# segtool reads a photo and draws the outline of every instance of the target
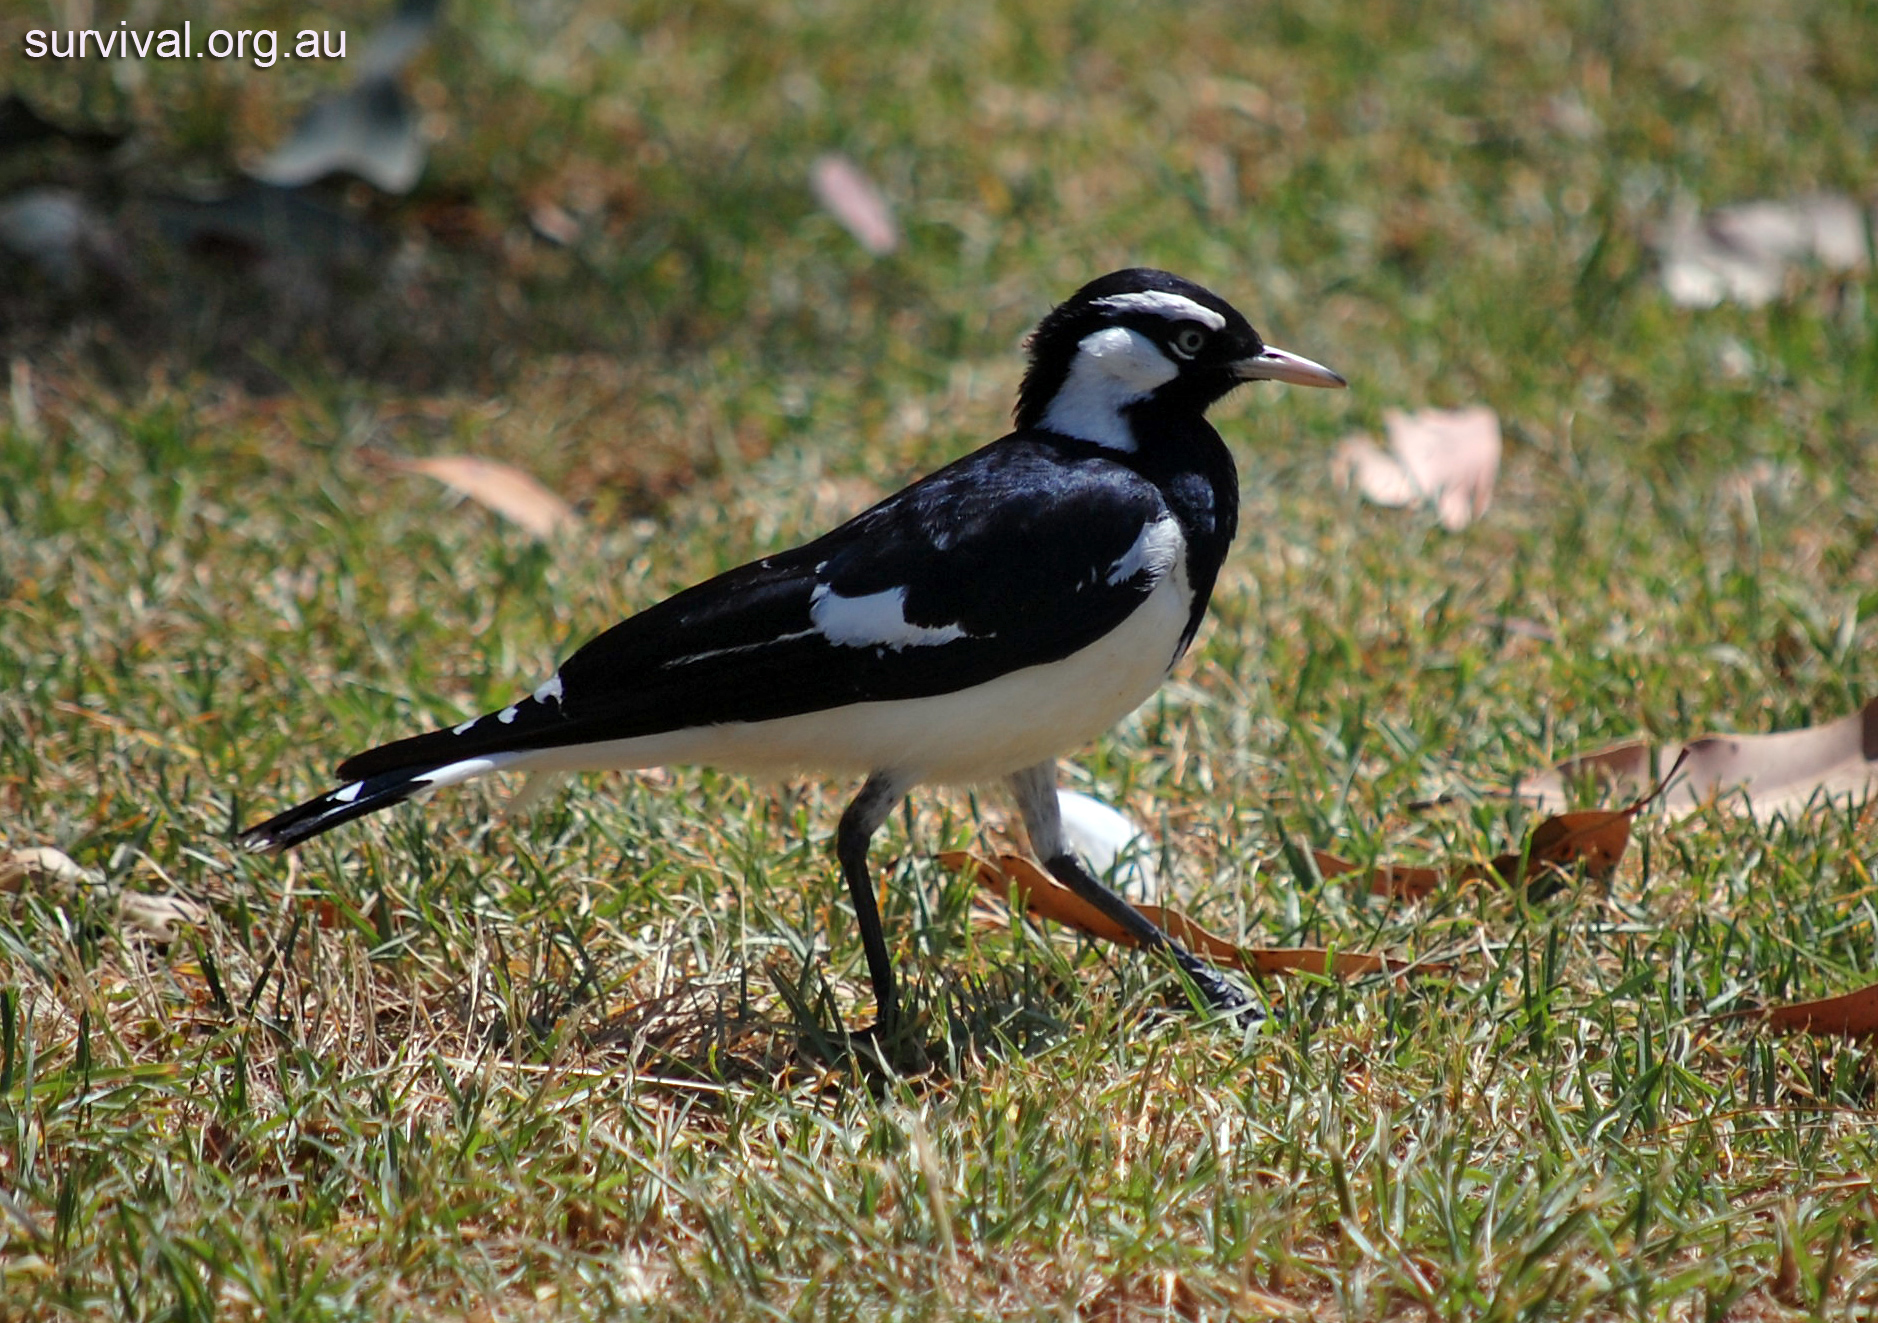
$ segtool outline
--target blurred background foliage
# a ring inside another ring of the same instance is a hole
[[[138,3],[109,13],[85,0],[26,0],[0,21],[10,85],[60,128],[124,135],[107,151],[54,140],[0,156],[0,194],[51,183],[73,190],[108,231],[114,253],[75,291],[24,272],[3,291],[8,349],[52,341],[249,376],[328,370],[407,384],[501,385],[529,357],[586,350],[651,361],[715,353],[759,356],[779,371],[929,377],[959,358],[1002,353],[1037,311],[1097,271],[1128,263],[1161,264],[1220,287],[1295,339],[1350,362],[1379,390],[1460,399],[1501,384],[1583,374],[1587,348],[1621,339],[1624,288],[1646,271],[1643,237],[1682,200],[1702,206],[1768,191],[1869,189],[1878,48],[1867,3],[1580,3],[1183,5],[920,3],[450,3],[401,82],[430,155],[416,190],[400,198],[340,177],[295,193],[267,226],[242,174],[282,141],[311,100],[336,90],[390,15],[379,3]],[[24,30],[113,23],[137,25],[346,31],[348,62],[22,59]],[[903,248],[884,262],[868,257],[817,209],[805,183],[812,158],[845,151],[882,185],[906,230]]]

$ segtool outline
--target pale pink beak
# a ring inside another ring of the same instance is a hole
[[[1344,388],[1348,383],[1341,375],[1311,360],[1267,344],[1259,355],[1237,361],[1233,366],[1237,375],[1243,380],[1273,380],[1301,386],[1328,388]]]

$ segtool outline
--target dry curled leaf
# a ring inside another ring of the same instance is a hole
[[[1762,1013],[1769,1024],[1784,1030],[1825,1036],[1866,1037],[1878,1034],[1878,983],[1838,996],[1766,1008]]]
[[[570,505],[526,472],[505,463],[471,456],[448,455],[417,458],[391,458],[387,462],[402,471],[426,475],[447,485],[544,541],[564,529],[578,527],[580,519]]]
[[[1677,818],[1710,804],[1725,806],[1743,803],[1755,818],[1763,820],[1820,802],[1849,798],[1861,800],[1878,790],[1878,699],[1873,699],[1858,712],[1819,726],[1763,735],[1711,734],[1662,750],[1679,764],[1679,773],[1667,778],[1660,798],[1666,815]],[[1656,751],[1648,742],[1625,742],[1571,758],[1521,784],[1516,793],[1547,809],[1567,806],[1574,788],[1591,781],[1623,793],[1648,782]]]
[[[1456,531],[1484,514],[1489,507],[1502,449],[1500,425],[1494,411],[1484,405],[1454,410],[1386,411],[1384,417],[1389,446],[1386,452],[1365,435],[1346,437],[1333,456],[1333,471],[1342,485],[1354,485],[1370,502],[1395,507],[1433,503],[1444,526]]]
[[[117,912],[119,929],[126,936],[136,936],[167,944],[176,938],[179,926],[196,926],[206,921],[207,911],[200,905],[183,897],[125,892],[119,896]]]
[[[1348,977],[1407,970],[1413,962],[1366,953],[1332,952],[1322,948],[1244,948],[1216,935],[1175,910],[1141,903],[1133,908],[1197,956],[1257,974],[1300,972]],[[1133,935],[1062,885],[1031,860],[1019,855],[1003,854],[994,862],[963,850],[940,853],[939,862],[950,870],[969,874],[979,885],[1001,897],[1014,892],[1025,909],[1036,916],[1064,923],[1091,935],[1127,946],[1139,945]],[[1422,972],[1442,969],[1447,966],[1423,963],[1413,965]]]
[[[40,880],[71,884],[80,884],[97,881],[93,875],[60,850],[50,847],[27,847],[11,851],[0,860],[0,891],[18,891],[29,881]]]
[[[817,157],[811,168],[811,186],[820,204],[873,256],[882,256],[894,250],[899,237],[889,206],[881,192],[853,161],[843,155],[831,153]]]
[[[103,877],[80,865],[63,852],[53,847],[32,847],[13,850],[0,859],[0,891],[18,891],[30,882],[60,893],[60,903],[101,884]],[[117,925],[123,936],[148,938],[164,944],[175,940],[178,925],[195,925],[206,921],[207,911],[197,903],[177,896],[153,895],[126,891],[118,894],[115,901]]]

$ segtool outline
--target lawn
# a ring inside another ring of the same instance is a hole
[[[1788,730],[1845,716],[1878,691],[1878,278],[1799,265],[1764,306],[1679,307],[1663,290],[1655,245],[1680,215],[1757,198],[1878,197],[1878,12],[1868,0],[1290,4],[454,4],[400,78],[429,153],[410,195],[330,183],[263,226],[228,191],[353,64],[23,59],[24,30],[67,26],[76,6],[27,0],[0,18],[4,76],[49,122],[131,135],[115,149],[53,139],[0,153],[0,205],[26,187],[68,188],[109,231],[74,282],[8,257],[0,317],[0,854],[52,846],[84,873],[0,872],[0,1320],[470,1317],[1776,1319],[1878,1314],[1878,1069],[1871,1040],[1773,1033],[1753,1011],[1878,982],[1874,810],[1843,800],[1760,820],[1731,808],[1640,816],[1621,866],[1543,897],[1457,879],[1412,902],[1316,875],[1313,847],[1368,863],[1484,859],[1516,845],[1538,814],[1501,792],[1565,756],[1622,738]],[[233,828],[325,787],[347,753],[507,704],[612,620],[711,573],[803,539],[1003,430],[1033,322],[1090,276],[1133,263],[1175,269],[1228,297],[1275,343],[1341,370],[1347,393],[1246,389],[1213,411],[1242,471],[1242,531],[1195,649],[1155,701],[1071,761],[1067,781],[1149,826],[1172,903],[1235,942],[1380,951],[1444,963],[1406,978],[1261,980],[1256,1033],[1197,1016],[1173,966],[1047,926],[1002,923],[936,855],[1002,847],[1009,809],[997,792],[922,790],[876,841],[887,929],[933,1065],[886,1076],[846,1049],[872,998],[831,838],[851,784],[756,784],[701,768],[583,778],[525,818],[499,812],[510,786],[471,785],[267,858],[233,850]],[[1479,403],[1499,413],[1507,447],[1490,511],[1454,532],[1425,510],[1376,508],[1333,480],[1331,452],[1388,411]],[[515,464],[573,503],[581,522],[542,540],[396,461],[458,453]],[[346,29],[355,50],[387,16],[377,4],[179,3],[141,24]],[[848,155],[893,203],[902,243],[872,257],[814,200],[812,162]],[[171,924],[136,897],[184,902]]]

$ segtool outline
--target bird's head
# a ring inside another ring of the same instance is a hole
[[[1317,387],[1344,387],[1344,377],[1312,361],[1268,345],[1237,310],[1207,289],[1168,272],[1133,267],[1092,280],[1046,316],[1026,342],[1030,363],[1020,389],[1014,418],[1020,428],[1040,427],[1126,451],[1136,448],[1132,420],[1150,408],[1198,414],[1244,381],[1272,380]]]

